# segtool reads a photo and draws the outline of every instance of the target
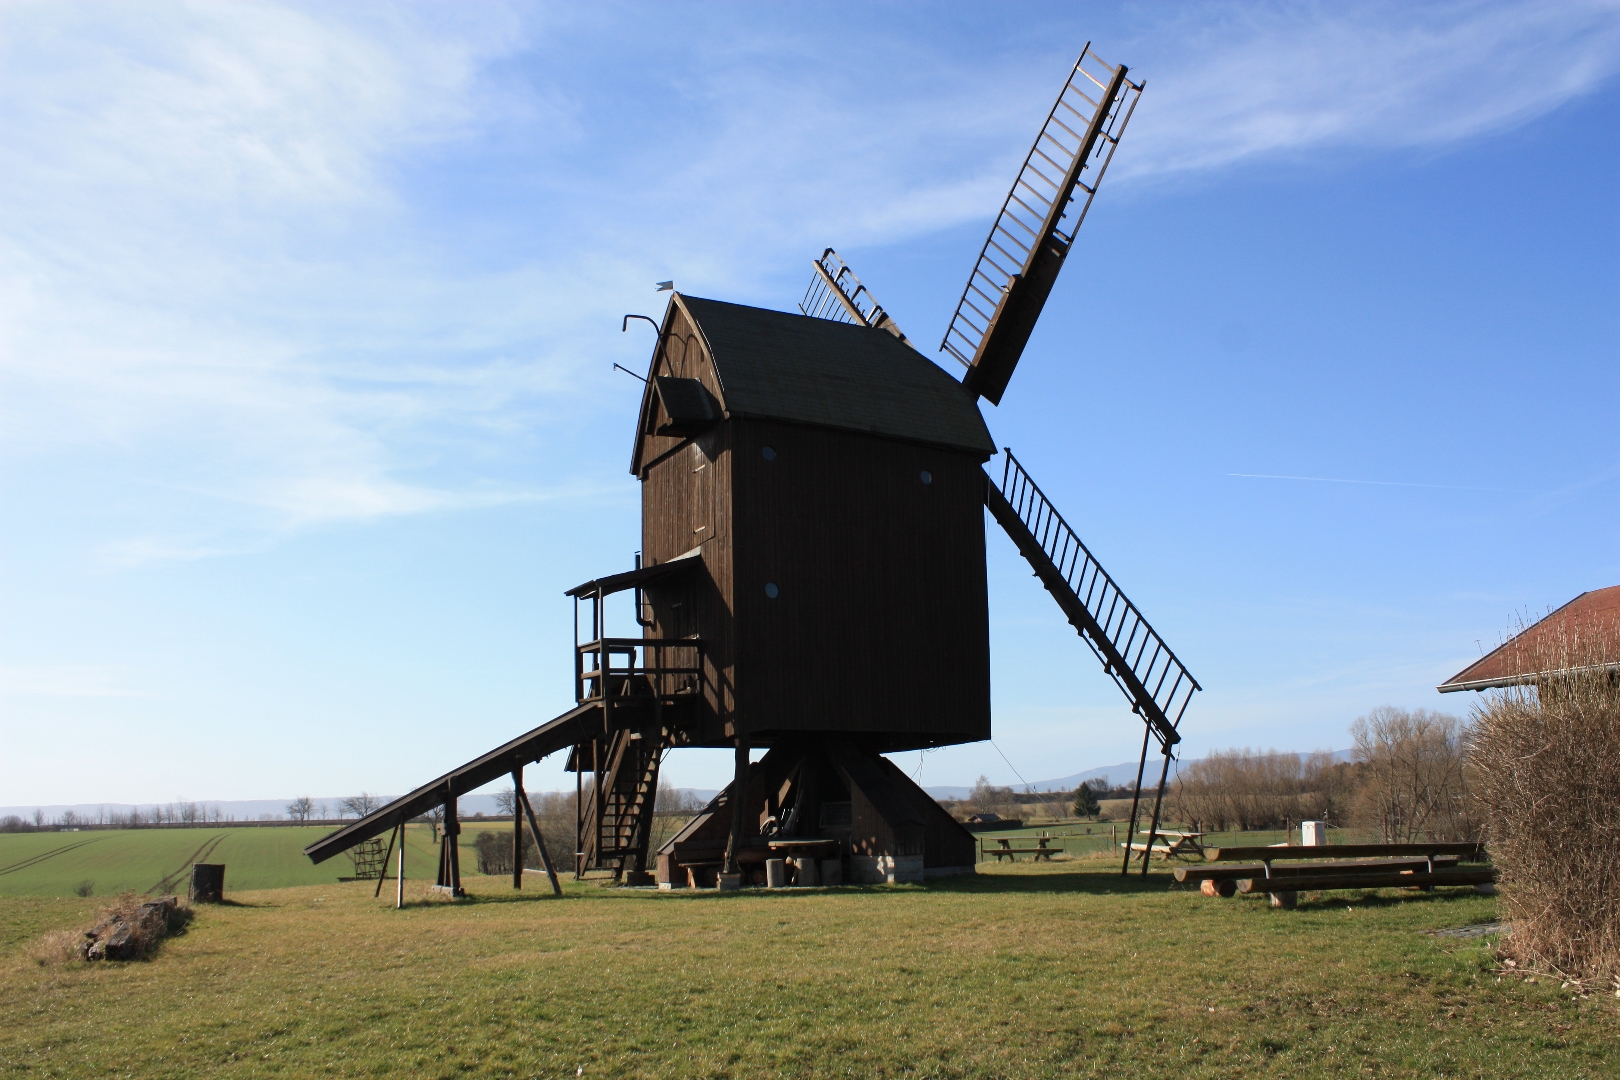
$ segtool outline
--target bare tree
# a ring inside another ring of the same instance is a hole
[[[357,817],[363,817],[381,806],[381,798],[369,793],[363,792],[358,795],[343,798],[340,803],[341,810],[352,813]]]
[[[1380,830],[1386,842],[1414,842],[1424,840],[1476,839],[1479,831],[1470,809],[1465,772],[1466,729],[1457,717],[1422,709],[1406,710],[1383,705],[1351,724],[1356,758],[1362,769],[1354,797],[1354,816],[1359,824]]]
[[[520,811],[515,787],[508,789],[496,792],[494,797],[498,811],[503,815],[515,815]]]
[[[314,802],[309,796],[301,796],[286,805],[285,811],[289,818],[302,822],[307,822],[314,812]]]

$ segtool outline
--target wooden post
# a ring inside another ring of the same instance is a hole
[[[459,835],[460,831],[456,797],[453,790],[444,805],[445,815],[444,821],[445,831],[447,883],[452,895],[458,897],[463,895],[459,869]]]
[[[523,869],[522,862],[522,835],[523,831],[522,814],[517,793],[522,790],[522,767],[518,766],[512,770],[513,793],[512,800],[513,823],[512,852],[513,889],[521,890]]]
[[[732,794],[733,804],[732,809],[733,813],[730,833],[725,851],[722,871],[727,874],[738,873],[737,852],[740,847],[744,823],[744,806],[747,790],[749,767],[749,748],[744,738],[739,734],[736,745],[734,764],[735,773]]]
[[[1133,795],[1131,815],[1128,827],[1126,849],[1121,872],[1123,876],[1128,874],[1132,850],[1131,846],[1135,834],[1141,782],[1144,772],[1151,726],[1144,718],[1145,728],[1143,746],[1140,759],[1138,775]]]
[[[517,790],[522,810],[527,816],[541,860],[555,894],[560,897],[562,892],[556,871],[550,857],[530,803],[523,789],[520,786]]]
[[[1167,743],[1164,747],[1164,762],[1161,773],[1161,777],[1155,799],[1147,846],[1143,854],[1142,876],[1146,876],[1152,852],[1152,847],[1156,837],[1162,800],[1167,779],[1168,767],[1171,760],[1171,752],[1170,747]]]
[[[574,875],[576,881],[582,877],[583,869],[584,845],[583,840],[584,817],[582,792],[584,744],[577,744],[575,750],[576,780],[576,848],[574,860],[575,867]]]
[[[393,851],[396,836],[403,827],[403,821],[390,834],[389,847],[383,858],[380,869],[378,881],[374,893],[374,898],[380,897],[380,888],[386,878],[387,863]]]
[[[400,826],[400,842],[397,860],[396,877],[397,888],[396,909],[403,909],[403,862],[405,854],[406,828],[406,823],[402,822]]]

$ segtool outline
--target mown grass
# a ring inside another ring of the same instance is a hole
[[[226,890],[254,890],[333,883],[355,872],[351,861],[343,855],[315,866],[301,853],[304,847],[332,831],[331,827],[222,827],[214,828],[112,830],[0,834],[0,896],[70,897],[81,883],[90,882],[96,896],[109,896],[128,891],[147,894],[167,879],[183,893],[189,881],[189,864],[199,852],[207,852],[204,861],[226,864]],[[438,859],[430,825],[408,827],[406,875],[431,875]],[[472,841],[481,827],[474,823],[462,834],[462,865],[477,867]],[[503,832],[511,828],[507,825],[488,827]]]
[[[235,827],[224,825],[216,828],[113,830],[0,834],[0,896],[69,897],[86,881],[98,897],[129,891],[147,894],[168,878],[171,891],[185,889],[191,860],[201,851],[207,851],[205,861],[226,863],[226,890],[254,890],[335,883],[354,872],[351,860],[341,855],[316,867],[302,853],[303,848],[331,831],[330,827]],[[981,833],[989,841],[1005,836],[1019,841],[1014,846],[1043,831],[1059,837],[1058,847],[1073,855],[1094,856],[1115,851],[1108,822],[1046,822],[1019,829]],[[406,878],[433,875],[438,856],[430,825],[413,825],[407,831]],[[460,837],[462,866],[473,871],[477,866],[475,840],[483,830],[508,835],[511,824],[468,820]],[[1209,838],[1210,843],[1268,844],[1286,839],[1284,832],[1231,833]],[[1118,840],[1124,839],[1125,825],[1115,823]]]
[[[1496,901],[1475,895],[1335,893],[1280,912],[1255,899],[1214,900],[1170,888],[1166,874],[1122,880],[1102,859],[983,868],[981,875],[918,886],[727,894],[610,889],[570,881],[563,899],[491,878],[469,878],[470,902],[430,903],[416,882],[406,911],[372,899],[366,882],[234,894],[235,904],[201,908],[190,929],[146,963],[35,967],[24,958],[11,929],[0,935],[0,1068],[4,1075],[565,1077],[893,1077],[1348,1076],[1611,1077],[1620,1021],[1612,996],[1576,999],[1553,983],[1497,979],[1486,941],[1431,937],[1424,930],[1490,921]],[[41,901],[0,903],[4,922],[41,926]],[[69,922],[85,902],[52,901]]]

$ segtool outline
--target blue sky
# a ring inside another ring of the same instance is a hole
[[[646,365],[651,335],[619,317],[662,312],[659,279],[694,294],[792,310],[818,251],[835,245],[913,339],[932,351],[994,213],[1065,72],[1086,41],[1148,81],[1140,106],[1004,402],[986,416],[1205,686],[1185,720],[1186,749],[1344,747],[1348,722],[1379,704],[1467,709],[1432,690],[1523,616],[1620,580],[1620,445],[1613,422],[1620,340],[1620,7],[1613,3],[882,6],[75,4],[0,3],[0,728],[0,804],[252,798],[404,790],[562,711],[569,702],[569,585],[631,563],[639,496],[626,467],[640,385],[610,367]],[[994,525],[990,533],[995,743],[901,757],[927,783],[1038,780],[1133,757],[1141,734],[1111,685]],[[724,782],[726,754],[672,754],[666,776],[690,787]],[[559,762],[531,767],[531,787],[564,786]]]

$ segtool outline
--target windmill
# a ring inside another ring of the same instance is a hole
[[[628,882],[676,886],[765,879],[767,861],[782,857],[800,881],[905,881],[972,869],[974,838],[883,755],[990,738],[990,668],[984,510],[1005,530],[1144,725],[1128,838],[1135,835],[1151,749],[1163,755],[1145,848],[1152,848],[1180,722],[1198,683],[1007,449],[998,470],[986,465],[997,452],[977,401],[1000,402],[1144,87],[1085,47],[1025,158],[973,267],[939,349],[964,367],[960,381],[922,354],[832,248],[813,260],[813,278],[796,315],[671,291],[645,381],[630,464],[642,490],[642,537],[635,567],[567,589],[575,605],[574,706],[547,723],[415,790],[305,849],[316,863],[442,806],[439,887],[459,891],[457,797],[509,774],[515,787],[514,854],[521,852],[524,821],[541,838],[521,783],[524,765],[561,751],[576,779],[574,874],[603,869]],[[733,749],[734,781],[655,853],[649,847],[659,768],[668,751],[697,746]],[[611,636],[607,608],[610,597],[631,612],[640,633]],[[541,841],[538,851],[556,889],[556,867]]]

